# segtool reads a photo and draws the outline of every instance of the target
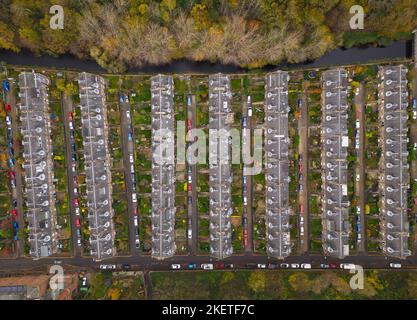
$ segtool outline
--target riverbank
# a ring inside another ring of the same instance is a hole
[[[314,61],[297,64],[291,64],[285,63],[277,65],[269,65],[260,69],[248,69],[233,65],[227,65],[218,63],[204,62],[196,62],[184,60],[179,60],[167,65],[153,66],[151,65],[140,68],[133,68],[128,70],[125,74],[186,73],[190,73],[207,74],[220,72],[227,73],[247,73],[269,71],[277,69],[292,70],[321,68],[325,67],[375,63],[379,62],[396,61],[406,61],[412,58],[412,41],[397,41],[386,47],[358,47],[347,49],[336,49],[326,54]],[[0,62],[10,65],[25,67],[57,69],[92,72],[93,73],[108,74],[108,72],[92,60],[82,60],[70,55],[64,55],[59,57],[47,56],[37,56],[33,53],[26,50],[19,53],[14,53],[10,51],[0,51]]]

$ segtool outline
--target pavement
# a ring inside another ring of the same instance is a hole
[[[133,183],[134,183],[131,171],[131,165],[130,160],[129,158],[131,154],[134,158],[134,144],[133,137],[130,142],[128,138],[129,124],[132,129],[131,120],[132,116],[128,117],[126,112],[129,110],[130,112],[130,105],[129,100],[124,99],[119,102],[121,117],[121,126],[122,142],[123,156],[124,172],[126,188],[127,200],[127,207],[129,218],[129,246],[131,254],[139,254],[140,248],[136,248],[136,239],[139,239],[139,234],[138,229],[139,228],[135,226],[134,221],[135,216],[134,213],[134,209],[137,208],[137,202],[134,203],[132,199],[132,193],[137,191],[133,188]],[[139,219],[139,214],[136,218]],[[139,221],[138,219],[138,225],[139,227]]]
[[[303,213],[299,212],[300,216],[302,216],[304,220],[303,226],[304,228],[304,233],[303,237],[300,230],[300,253],[304,253],[308,252],[309,248],[309,207],[308,178],[308,136],[308,103],[307,94],[304,89],[302,95],[300,98],[302,103],[301,107],[299,108],[300,116],[298,130],[298,132],[300,139],[298,150],[299,155],[303,158],[297,163],[302,165],[302,169],[301,172],[303,176],[303,180],[300,182],[303,187],[303,191],[299,191],[299,204],[303,205],[304,211]]]
[[[68,188],[68,197],[70,214],[71,226],[71,234],[73,253],[75,257],[79,257],[82,253],[82,245],[81,247],[77,245],[78,236],[76,230],[76,219],[81,217],[81,215],[77,216],[76,213],[75,198],[77,198],[74,192],[75,185],[73,180],[77,178],[77,173],[72,171],[72,149],[71,145],[76,142],[70,137],[69,118],[68,113],[74,111],[73,103],[71,98],[63,93],[62,100],[62,105],[64,124],[65,141],[66,163],[67,174]],[[75,126],[75,122],[73,120],[73,126]]]
[[[253,249],[253,175],[246,175],[246,193],[242,194],[247,197],[247,204],[244,208],[244,212],[243,217],[246,218],[246,224],[242,223],[243,228],[247,233],[247,240],[248,238],[247,244],[244,248],[245,253],[252,253]],[[249,131],[249,137],[250,145],[252,146],[253,121],[253,117],[248,115],[248,108],[252,108],[252,103],[247,101],[243,105],[243,111],[242,113],[244,117],[247,117],[247,128]],[[253,147],[250,149],[253,150]]]
[[[357,152],[357,156],[358,160],[357,165],[355,169],[355,189],[357,200],[357,205],[360,209],[360,213],[359,216],[361,228],[360,231],[361,237],[360,241],[357,241],[358,247],[358,253],[367,253],[366,221],[365,210],[365,184],[366,180],[365,171],[366,166],[365,161],[365,123],[366,125],[365,116],[365,96],[366,96],[364,83],[360,83],[358,95],[355,95],[354,102],[356,114],[356,121],[359,121],[360,127],[356,129],[359,139],[359,149],[355,149]],[[358,173],[360,177],[359,181],[356,181],[356,176]]]
[[[15,84],[11,81],[9,81],[10,86],[10,90],[6,94],[6,100],[11,106],[11,112],[10,114],[12,123],[13,137],[13,145],[14,155],[15,159],[20,158],[22,151],[21,145],[18,137],[20,133],[20,131],[16,101],[15,94]],[[13,199],[16,199],[17,203],[18,219],[19,227],[22,229],[25,225],[23,212],[23,192],[19,192],[23,189],[22,181],[23,175],[23,169],[17,162],[13,169],[15,173],[16,188],[12,189],[12,193]],[[24,239],[19,238],[15,241],[16,247],[16,256],[20,257],[24,255]]]
[[[187,225],[187,229],[191,227],[191,238],[189,238],[187,233],[189,252],[191,255],[195,255],[197,253],[198,231],[198,218],[197,203],[198,199],[197,188],[198,175],[197,172],[197,164],[189,164],[187,160],[187,181],[188,179],[188,170],[191,170],[191,183],[192,187],[191,191],[188,191],[187,207],[188,211],[188,217],[189,221]],[[196,100],[194,94],[191,98],[191,105],[187,105],[187,120],[191,120],[191,128],[194,129],[196,124]],[[191,206],[188,199],[191,199]],[[187,144],[192,142],[188,140]]]

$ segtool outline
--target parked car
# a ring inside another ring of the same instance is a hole
[[[73,121],[73,113],[72,112],[68,112],[68,117],[69,121]]]
[[[188,239],[192,239],[192,229],[188,229],[188,234],[187,232],[188,235]]]
[[[197,264],[193,263],[189,263],[187,266],[188,269],[193,270],[197,269]]]
[[[191,130],[192,128],[192,120],[188,118],[187,121],[187,130]]]
[[[301,268],[304,269],[311,269],[312,268],[311,264],[307,263],[303,263],[302,265],[301,263]]]
[[[341,265],[340,263],[340,268],[343,269],[349,269],[347,270],[355,269],[356,265],[355,267],[355,264],[349,263],[342,263]]]
[[[13,208],[17,208],[17,200],[15,199],[13,199]]]
[[[8,163],[9,161],[9,166],[12,167],[15,165],[15,161],[14,158],[9,158]]]
[[[81,240],[79,237],[77,240],[77,246],[81,246],[82,244]]]
[[[330,267],[330,265],[328,264],[322,264],[324,263],[320,264],[320,268],[325,269],[331,268]]]
[[[289,268],[289,264],[285,263],[281,263],[280,266],[280,268],[285,269]]]
[[[11,112],[11,105],[10,104],[6,104],[5,106],[6,112]]]
[[[338,268],[338,265],[334,263],[330,263],[329,266],[331,269],[335,269]]]
[[[234,265],[229,263],[226,263],[225,265],[225,269],[233,269],[234,267]]]
[[[172,270],[176,270],[181,269],[181,265],[179,264],[171,264],[171,268]]]
[[[217,263],[215,266],[216,269],[225,269],[225,264],[223,263]]]
[[[300,268],[300,265],[296,263],[292,263],[291,266],[292,269],[296,269]]]
[[[13,215],[11,216],[17,217],[18,213],[19,212],[15,209],[13,209],[11,214]]]
[[[75,223],[77,228],[79,228],[81,225],[80,218],[76,218]]]
[[[205,264],[201,264],[201,269],[206,270],[213,270],[214,267],[213,264],[209,263],[203,263]]]
[[[126,116],[129,120],[130,118],[130,110],[127,110],[126,112]]]
[[[402,268],[402,265],[399,263],[391,263],[389,264],[390,268],[396,268],[397,269]]]
[[[11,124],[11,117],[10,116],[6,116],[5,120],[6,118],[6,124],[7,126],[11,126],[12,122]]]
[[[128,141],[132,141],[133,137],[132,138],[132,133],[130,132],[128,132]]]
[[[132,165],[134,163],[134,159],[132,154],[130,154],[129,157],[129,161]]]
[[[135,239],[135,245],[136,249],[139,249],[140,247],[140,240],[139,239]]]
[[[267,265],[265,264],[257,264],[257,268],[260,269],[266,269]]]
[[[280,266],[276,263],[269,263],[268,265],[268,269],[276,269]]]
[[[75,198],[74,200],[74,204],[77,206],[79,206],[80,203],[79,202],[78,198]]]
[[[10,85],[8,81],[7,80],[3,80],[2,86],[5,91],[10,91]]]

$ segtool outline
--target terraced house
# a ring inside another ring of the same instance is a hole
[[[172,76],[158,75],[151,78],[152,140],[152,152],[153,156],[152,163],[152,257],[158,259],[163,259],[171,257],[175,254],[176,246],[174,237],[175,215],[176,210],[175,205],[175,183],[174,132],[175,124],[173,96],[174,85]]]
[[[343,69],[326,70],[322,75],[322,126],[321,130],[322,150],[322,232],[323,251],[325,255],[342,259],[349,254],[349,247],[348,243],[350,228],[348,217],[349,213],[349,206],[347,184],[347,171],[348,167],[347,158],[348,136],[347,121],[348,115],[347,92],[347,72]]]
[[[380,212],[381,244],[382,250],[386,255],[399,258],[405,258],[411,254],[408,248],[409,230],[409,223],[407,219],[407,213],[408,209],[407,200],[407,195],[409,187],[409,166],[407,160],[408,155],[407,146],[408,140],[407,135],[408,131],[407,122],[408,117],[407,112],[408,101],[407,80],[407,70],[403,65],[380,68],[379,73],[380,84],[379,89],[379,93],[380,139],[380,143],[382,154],[380,162],[380,172],[379,187],[381,195],[380,208]]]
[[[24,193],[26,205],[26,217],[28,221],[28,225],[30,249],[30,255],[35,258],[47,257],[58,252],[58,241],[55,200],[55,194],[51,140],[51,127],[49,113],[49,106],[48,91],[49,79],[41,74],[30,72],[24,72],[19,75],[21,124],[21,132],[23,136],[22,142],[24,150],[23,154],[24,162],[23,167],[25,171],[25,189]]]
[[[84,151],[84,159],[86,178],[87,196],[88,218],[90,234],[90,244],[91,256],[96,260],[100,260],[112,257],[115,253],[114,242],[114,236],[115,234],[113,220],[114,212],[112,206],[112,181],[110,169],[111,162],[108,145],[108,128],[105,95],[105,84],[103,78],[93,74],[85,73],[81,73],[78,78],[81,114]]]
[[[223,259],[232,255],[233,251],[231,235],[231,218],[232,211],[231,188],[232,179],[231,162],[231,150],[229,137],[228,133],[230,129],[231,103],[230,79],[227,75],[219,74],[209,75],[209,164],[209,179],[210,201],[209,205],[210,215],[210,255],[215,258],[219,259]]]
[[[289,164],[288,157],[289,147],[288,124],[288,113],[290,109],[288,103],[288,86],[289,76],[287,72],[278,71],[265,76],[265,116],[266,132],[265,149],[266,171],[265,175],[266,181],[266,219],[267,241],[267,254],[272,257],[282,259],[290,255],[291,251],[289,218],[290,214],[289,201]]]

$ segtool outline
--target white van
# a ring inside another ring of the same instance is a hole
[[[132,193],[132,202],[136,203],[137,201],[137,197],[136,193]]]

